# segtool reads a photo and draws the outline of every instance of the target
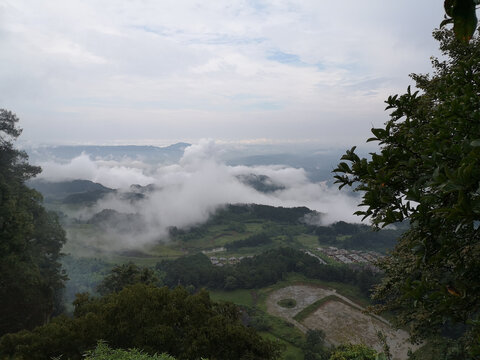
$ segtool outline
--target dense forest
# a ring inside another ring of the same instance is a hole
[[[4,336],[0,342],[0,353],[4,356],[14,355],[27,359],[44,359],[62,355],[72,359],[81,359],[85,351],[93,348],[100,338],[115,348],[139,348],[150,354],[165,352],[180,359],[195,359],[201,356],[216,359],[273,359],[277,357],[280,349],[274,343],[262,339],[253,329],[243,326],[239,320],[236,306],[227,303],[219,304],[211,301],[206,291],[200,291],[193,295],[181,288],[171,289],[137,283],[100,298],[91,298],[87,294],[79,295],[74,303],[75,309],[73,318],[62,316],[57,317],[48,324],[38,327],[31,332],[25,331]]]
[[[370,288],[380,280],[381,274],[372,272],[369,268],[361,268],[357,270],[347,266],[331,265],[323,265],[315,258],[303,252],[289,248],[279,248],[271,250],[250,258],[245,258],[238,264],[234,266],[219,267],[212,265],[207,256],[200,254],[184,257],[174,260],[162,261],[156,265],[156,269],[163,274],[163,284],[170,286],[181,285],[186,287],[191,286],[198,288],[204,287],[229,290],[258,288],[275,283],[286,278],[289,273],[299,273],[309,278],[357,285],[368,297]]]
[[[0,335],[25,329],[31,329],[38,325],[48,322],[50,318],[61,311],[59,293],[67,276],[62,270],[59,261],[61,249],[66,240],[65,233],[54,214],[47,212],[42,205],[41,195],[25,185],[25,181],[39,173],[40,168],[27,164],[27,153],[15,149],[12,140],[17,138],[21,132],[16,126],[18,119],[13,113],[2,109],[0,113],[0,259],[0,272],[2,276],[0,283]]]

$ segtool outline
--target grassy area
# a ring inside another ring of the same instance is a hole
[[[367,297],[356,287],[352,285],[335,282],[315,281],[315,283],[328,288],[332,288],[336,290],[340,294],[348,298],[348,299],[362,307],[366,307],[372,304],[371,300]]]
[[[244,231],[239,232],[233,229],[231,223],[209,225],[202,229],[197,235],[192,238],[190,234],[179,235],[174,242],[175,246],[181,246],[190,252],[196,252],[224,246],[235,241],[245,239],[253,235],[261,233],[268,233],[274,241],[268,245],[251,247],[243,249],[238,249],[233,253],[228,253],[228,255],[235,255],[256,254],[269,249],[281,246],[289,246],[297,248],[304,247],[312,248],[317,245],[317,241],[316,236],[305,234],[306,228],[304,225],[286,224],[277,223],[272,221],[257,219],[253,219],[240,222],[244,227]]]
[[[339,263],[321,251],[317,250],[317,248],[314,249],[310,249],[311,252],[319,257],[324,260],[327,264],[332,265],[338,264]],[[321,247],[323,246],[319,246],[317,247]]]
[[[250,307],[254,307],[254,300],[252,296],[252,291],[245,289],[237,289],[239,290],[227,291],[213,290],[209,290],[210,296],[212,300],[217,301],[229,301],[238,305],[242,305]]]
[[[181,246],[187,249],[194,249],[200,251],[200,250],[209,249],[220,247],[228,243],[241,239],[248,237],[248,233],[239,233],[232,231],[224,231],[224,229],[219,229],[219,231],[212,231],[212,229],[209,229],[208,233],[200,237],[194,239],[190,239],[186,241],[177,241],[176,244],[177,246]]]
[[[306,307],[298,313],[293,317],[296,321],[301,322],[314,312],[324,304],[330,301],[335,301],[340,302],[348,306],[352,306],[352,305],[341,298],[338,297],[334,295],[330,295],[318,300]]]
[[[252,234],[255,233],[261,232],[263,228],[262,229],[262,225],[267,223],[266,221],[262,220],[252,220],[250,221],[245,221],[244,223],[248,232]]]
[[[156,256],[160,258],[176,258],[185,255],[185,253],[183,250],[178,248],[178,246],[170,245],[159,244],[154,246],[147,250],[148,254]]]
[[[265,330],[261,333],[263,337],[278,341],[286,346],[286,350],[282,355],[281,359],[303,359],[303,353],[300,348],[305,340],[304,336],[296,327],[282,319],[273,316],[268,314],[257,301],[257,291],[251,290],[240,289],[232,291],[225,291],[211,290],[209,291],[211,299],[217,301],[229,301],[248,308],[253,309],[255,319],[263,324],[267,330]]]
[[[268,339],[279,343],[284,347],[284,351],[282,353],[280,357],[281,360],[303,360],[304,356],[303,351],[299,348],[291,344],[291,343],[279,338],[268,332],[260,332],[260,334],[264,339]]]
[[[302,244],[305,247],[310,249],[314,249],[319,246],[318,239],[319,238],[315,235],[306,234],[302,234],[295,237],[295,240]]]
[[[292,344],[293,346],[300,347],[304,342],[305,337],[303,333],[299,330],[292,324],[284,320],[271,315],[266,312],[262,314],[269,326],[269,333],[273,334],[274,336]]]

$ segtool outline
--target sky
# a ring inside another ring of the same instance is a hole
[[[430,33],[443,19],[443,2],[439,0],[367,0],[363,1],[271,0],[186,1],[182,0],[143,1],[97,0],[0,0],[0,106],[16,113],[24,130],[21,141],[31,144],[142,144],[165,145],[179,141],[195,142],[203,137],[225,142],[254,143],[285,142],[346,146],[365,142],[371,126],[379,126],[387,120],[384,101],[388,95],[403,92],[411,82],[407,74],[430,72],[430,55],[439,54]]]

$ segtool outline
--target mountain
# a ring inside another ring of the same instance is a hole
[[[57,146],[49,146],[25,149],[33,163],[46,161],[48,159],[54,159],[57,161],[67,161],[79,156],[83,153],[89,155],[93,158],[103,158],[115,160],[119,160],[125,158],[140,159],[145,162],[162,163],[170,163],[177,162],[181,158],[186,147],[191,145],[190,144],[181,142],[164,147],[128,145],[114,146],[90,145],[79,145],[71,146],[67,145]]]
[[[238,175],[237,178],[243,183],[251,187],[260,192],[267,193],[285,189],[285,187],[281,185],[275,184],[271,179],[271,178],[265,175],[247,174],[249,175]]]
[[[41,193],[46,201],[58,201],[78,203],[80,198],[85,197],[89,199],[89,201],[94,201],[108,193],[115,192],[115,190],[94,182],[87,180],[79,180],[56,182],[48,182],[37,179],[33,179],[28,182],[27,185]],[[70,201],[65,199],[70,199]]]

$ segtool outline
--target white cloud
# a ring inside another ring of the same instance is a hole
[[[133,162],[129,159],[125,159],[123,163],[112,161],[92,160],[88,154],[83,154],[64,164],[53,161],[42,162],[38,165],[42,166],[43,171],[37,178],[52,182],[80,179],[93,181],[108,187],[124,189],[135,183],[144,186],[154,182],[154,178],[144,174],[145,165],[138,162]]]
[[[314,136],[348,144],[352,137],[364,141],[359,128],[369,129],[371,122],[384,122],[383,100],[390,93],[404,90],[410,72],[428,71],[430,55],[435,52],[436,45],[430,36],[431,29],[441,22],[443,9],[437,0],[392,2],[382,0],[330,2],[309,0],[297,1],[252,1],[234,0],[226,2],[184,1],[144,1],[140,2],[96,1],[23,0],[5,1],[1,3],[0,37],[2,41],[0,76],[1,103],[20,115],[27,140],[41,142],[101,142],[125,139],[137,141],[167,132],[170,138],[207,137],[230,139],[261,137],[287,139],[292,137],[292,121],[297,124],[293,135],[299,139]],[[282,64],[271,57],[272,53],[292,54],[299,61]],[[249,98],[240,98],[237,94],[248,94]]]
[[[134,203],[125,199],[122,193],[111,195],[100,201],[91,209],[81,214],[85,218],[104,209],[114,209],[121,212],[138,214],[142,220],[141,230],[132,235],[111,229],[111,235],[107,239],[107,247],[139,246],[161,240],[166,241],[169,227],[176,226],[181,228],[188,227],[204,222],[220,207],[226,204],[251,203],[288,207],[305,206],[323,213],[322,222],[326,224],[341,220],[353,222],[358,222],[359,218],[352,215],[359,200],[324,183],[312,183],[303,169],[288,167],[282,165],[260,166],[229,166],[218,160],[222,147],[217,145],[211,140],[203,140],[185,149],[184,155],[178,164],[165,166],[156,165],[152,168],[137,161],[125,160],[118,162],[112,161],[92,160],[85,153],[66,164],[44,163],[42,176],[45,180],[56,181],[76,178],[92,180],[114,188],[122,188],[127,192],[130,184],[154,184],[156,189],[143,200]],[[242,182],[239,176],[251,174],[268,176],[272,183],[283,188],[269,193],[261,193]]]

